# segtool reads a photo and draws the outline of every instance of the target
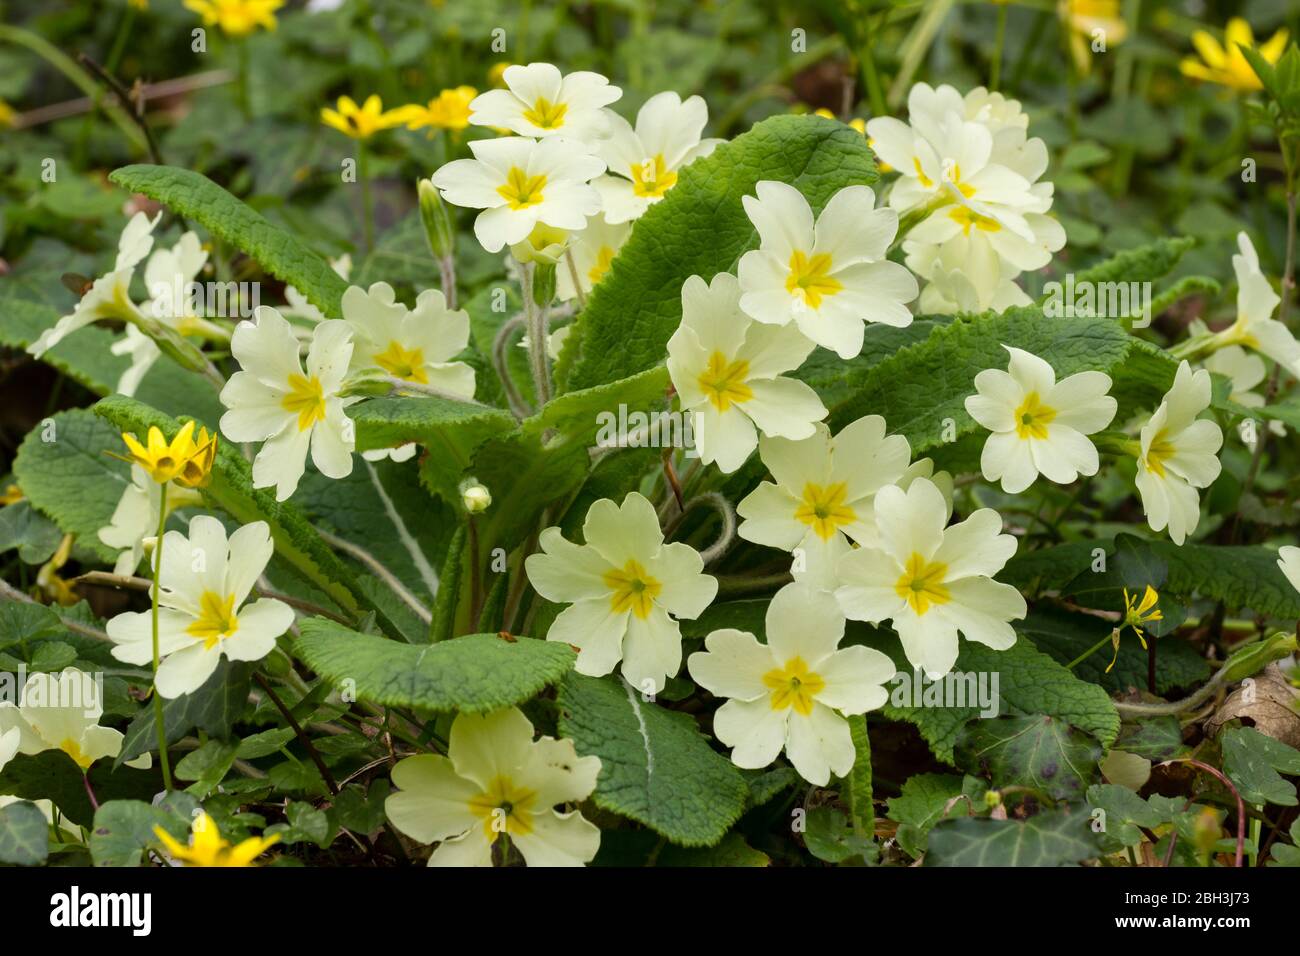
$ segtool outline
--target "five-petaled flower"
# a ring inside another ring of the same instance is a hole
[[[552,64],[539,62],[526,65],[509,65],[501,72],[505,88],[490,90],[478,96],[469,104],[471,111],[470,122],[476,125],[503,128],[525,137],[542,138],[556,136],[587,142],[603,137],[608,131],[609,115],[604,108],[621,98],[622,90],[609,84],[606,77],[592,71],[579,71],[564,75]]]
[[[337,109],[325,107],[319,112],[322,123],[354,139],[367,139],[378,132],[401,125],[408,120],[401,109],[385,111],[380,97],[372,93],[360,107],[350,96],[341,96],[337,101]]]
[[[284,5],[285,0],[182,0],[185,7],[201,15],[205,26],[219,26],[228,36],[241,37],[250,34],[259,27],[275,31],[277,24],[275,12]]]
[[[191,837],[188,844],[182,844],[161,826],[154,826],[154,834],[171,859],[190,867],[247,867],[253,865],[253,861],[281,839],[278,834],[267,837],[251,837],[234,846],[222,836],[217,825],[206,812],[199,812],[191,826]]]
[[[219,440],[215,434],[210,436],[206,428],[201,428],[196,439],[194,434],[195,422],[187,421],[169,443],[158,426],[150,426],[145,443],[141,443],[133,433],[123,433],[121,437],[129,453],[119,457],[142,469],[151,480],[161,485],[172,482],[187,488],[201,488],[209,482]]]
[[[1276,64],[1285,50],[1289,34],[1285,28],[1279,28],[1268,41],[1256,47],[1255,38],[1249,23],[1244,18],[1234,17],[1227,23],[1223,45],[1213,34],[1201,29],[1193,31],[1191,40],[1201,58],[1185,57],[1179,66],[1184,75],[1224,86],[1235,91],[1248,93],[1262,89],[1262,82],[1242,51],[1246,49],[1254,50],[1268,65]]]

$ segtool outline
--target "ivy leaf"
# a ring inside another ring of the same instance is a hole
[[[857,857],[868,863],[876,861],[878,849],[870,835],[860,833],[850,822],[844,813],[832,807],[823,806],[810,809],[807,814],[806,829],[803,835],[805,845],[811,854],[818,859],[835,864]]]
[[[0,554],[16,548],[20,559],[30,565],[43,564],[54,554],[62,540],[62,533],[58,526],[35,509],[28,500],[24,499],[8,506],[0,507]]]
[[[1022,717],[1003,717],[974,722],[966,727],[957,745],[956,756],[959,766],[988,776],[995,788],[1011,785],[1025,786],[1039,791],[1056,800],[1070,800],[1082,797],[1087,787],[1097,777],[1097,764],[1102,755],[1102,748],[1094,739],[1057,718],[1036,714]]]
[[[1140,844],[1144,838],[1141,828],[1152,829],[1168,821],[1158,808],[1149,803],[1128,787],[1112,784],[1096,784],[1087,789],[1087,803],[1095,810],[1101,810],[1105,814],[1099,818],[1100,829],[1094,829],[1099,835],[1099,841],[1102,851],[1109,853]]]
[[[304,245],[297,237],[276,227],[258,213],[200,173],[183,168],[140,164],[121,167],[109,175],[110,180],[130,192],[142,193],[166,205],[175,212],[204,226],[211,235],[247,254],[272,275],[293,286],[328,317],[340,317],[340,300],[348,284],[335,273],[324,258]]]
[[[324,618],[303,619],[295,646],[296,654],[317,673],[334,684],[347,680],[359,699],[389,706],[412,706],[439,712],[485,713],[521,703],[556,682],[571,668],[575,655],[570,646],[523,637],[508,641],[492,634],[475,634],[427,645],[410,645],[374,636],[360,634]]]
[[[996,820],[988,818],[967,818],[944,821],[935,826],[929,836],[929,846],[925,859],[925,866],[999,867],[1014,866],[1026,867],[1067,865],[1094,858],[1100,853],[1097,837],[1090,829],[1088,815],[1078,812],[1055,811],[1039,814],[1026,820]]]
[[[641,217],[626,244],[614,258],[609,271],[593,290],[556,367],[556,377],[563,391],[574,391],[622,379],[662,363],[666,343],[681,321],[680,289],[687,278],[697,274],[707,281],[720,272],[731,272],[744,252],[757,246],[757,233],[742,207],[742,196],[754,194],[757,181],[774,180],[789,183],[805,195],[815,212],[821,209],[838,190],[849,185],[875,183],[877,176],[872,155],[863,136],[845,125],[813,116],[777,116],[762,122],[683,170],[675,187]]]
[[[569,673],[560,684],[558,728],[562,735],[573,739],[579,755],[597,755],[603,761],[593,800],[599,807],[644,824],[672,842],[682,846],[711,846],[718,843],[743,812],[748,792],[745,780],[729,760],[713,751],[691,718],[647,702],[629,685],[615,677],[598,679]]]
[[[49,750],[35,755],[16,755],[0,772],[0,792],[27,800],[49,799],[69,820],[80,826],[91,827],[95,811],[90,803],[81,769],[62,751]],[[148,800],[162,789],[160,773],[156,766],[148,771],[125,767],[116,769],[103,760],[91,767],[89,774],[91,786],[101,803],[123,798]]]
[[[163,727],[168,744],[174,743],[196,728],[216,738],[227,738],[235,721],[240,717],[247,703],[249,681],[254,665],[232,661],[223,658],[212,675],[198,690],[163,703]],[[147,752],[157,753],[157,733],[153,706],[140,711],[127,728],[121,751],[115,761],[114,768]]]
[[[1237,787],[1243,800],[1249,804],[1271,803],[1281,806],[1295,806],[1297,802],[1296,785],[1282,778],[1281,774],[1300,775],[1300,751],[1249,727],[1226,729],[1221,737],[1224,772]]]
[[[941,820],[967,816],[980,809],[987,786],[983,780],[969,775],[925,773],[914,775],[904,782],[899,796],[888,800],[889,817],[899,823],[895,837],[902,849],[914,858],[919,858],[926,850],[929,831]]]
[[[0,864],[35,866],[44,863],[48,856],[49,842],[49,826],[42,811],[32,802],[20,801],[0,808]]]
[[[144,850],[160,844],[154,828],[161,827],[182,843],[186,843],[198,803],[192,795],[182,792],[172,792],[166,794],[157,806],[139,800],[116,800],[103,803],[96,812],[89,842],[91,857],[95,866],[120,867],[139,867]]]

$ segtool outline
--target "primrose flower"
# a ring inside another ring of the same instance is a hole
[[[194,437],[195,422],[186,421],[171,442],[167,442],[158,426],[151,426],[147,434],[147,444],[142,444],[133,433],[123,433],[121,437],[128,449],[128,455],[119,457],[141,468],[151,480],[161,485],[171,481],[188,488],[203,487],[208,483],[217,448],[217,435],[209,436],[206,428],[200,429],[198,439]]]
[[[1300,344],[1283,323],[1271,317],[1281,300],[1261,270],[1257,254],[1252,242],[1244,231],[1238,234],[1239,253],[1233,256],[1234,271],[1238,282],[1237,317],[1233,324],[1215,336],[1214,344],[1216,348],[1232,345],[1241,345],[1252,349],[1280,364],[1292,375],[1300,378]]]
[[[1082,371],[1057,382],[1054,368],[1042,359],[1018,348],[1004,346],[1010,354],[1008,372],[989,368],[975,375],[976,394],[965,398],[965,408],[975,421],[992,432],[984,446],[980,464],[986,481],[1001,481],[1003,490],[1012,495],[1026,490],[1040,474],[1057,483],[1068,484],[1081,475],[1095,475],[1100,465],[1096,449],[1086,436],[1107,427],[1117,411],[1117,402],[1107,394],[1112,384],[1110,377],[1099,371]]]
[[[923,314],[952,314],[960,312],[976,313],[990,310],[1000,313],[1013,306],[1029,305],[1033,301],[1014,281],[1021,271],[1002,258],[982,230],[962,230],[943,243],[924,243],[908,239],[903,242],[906,266],[915,274],[928,280],[919,298],[919,311]]]
[[[125,736],[119,731],[98,725],[104,711],[100,683],[91,675],[68,667],[59,674],[41,672],[30,675],[21,692],[18,705],[11,701],[0,701],[0,768],[16,754],[33,755],[52,750],[60,750],[69,756],[84,773],[99,759],[118,756]],[[146,755],[126,764],[133,767],[148,767],[152,760]]]
[[[350,96],[342,96],[337,101],[337,109],[322,108],[320,112],[321,122],[354,139],[364,140],[378,132],[400,125],[406,121],[401,110],[384,111],[381,98],[372,93],[360,108]]]
[[[200,812],[191,825],[191,838],[187,846],[174,839],[162,826],[154,826],[154,834],[171,858],[189,867],[251,867],[254,860],[279,841],[279,834],[268,837],[251,837],[234,846],[222,836],[215,822],[204,812]]]
[[[729,698],[713,715],[713,732],[722,743],[732,747],[731,762],[745,770],[768,767],[783,749],[802,778],[815,785],[827,785],[831,773],[845,777],[852,769],[856,755],[846,715],[861,714],[884,705],[889,694],[883,685],[894,677],[896,667],[887,655],[862,645],[839,648],[846,622],[832,595],[793,583],[781,589],[770,602],[765,618],[766,645],[749,632],[732,629],[715,630],[705,638],[705,651],[692,654],[687,666],[693,680],[716,696]]]
[[[221,521],[205,514],[191,519],[188,537],[175,530],[167,532],[162,542],[163,552],[159,583],[159,652],[163,659],[156,675],[157,692],[169,700],[198,690],[213,673],[223,656],[234,661],[258,661],[270,653],[279,637],[293,624],[293,609],[278,600],[262,598],[245,605],[247,598],[270,560],[274,549],[267,523],[261,520],[241,527],[228,537]],[[152,617],[150,611],[121,613],[108,622],[107,633],[115,645],[111,652],[116,659],[139,666],[152,663]]]
[[[608,271],[615,256],[630,234],[632,223],[611,224],[603,215],[597,215],[588,221],[586,228],[571,237],[568,251],[573,260],[573,271],[563,263],[557,268],[556,275],[557,298],[564,302],[574,299],[579,291],[585,296],[598,284]],[[573,272],[577,277],[577,286],[575,287]]]
[[[1296,590],[1300,592],[1300,547],[1290,546],[1281,546],[1278,551],[1279,557],[1277,563],[1284,575]]]
[[[605,169],[605,164],[580,143],[555,137],[539,141],[523,137],[506,137],[493,140],[475,140],[468,145],[475,158],[456,160],[441,167],[430,179],[447,203],[485,210],[475,219],[475,236],[490,253],[523,241],[539,223],[566,231],[581,230],[600,210],[600,196],[588,183]]]
[[[274,13],[284,5],[285,0],[183,0],[183,6],[201,15],[205,26],[219,26],[228,36],[239,37],[249,35],[259,27],[274,31],[277,23]]]
[[[929,479],[917,478],[906,491],[896,487],[883,487],[876,497],[875,517],[880,543],[855,550],[840,559],[839,570],[844,583],[834,594],[848,618],[876,623],[890,619],[909,662],[935,680],[951,670],[959,654],[959,634],[997,650],[1007,650],[1017,639],[1009,621],[1024,618],[1028,608],[1018,589],[992,579],[1016,551],[1016,538],[1002,533],[1002,519],[994,509],[978,509],[963,521],[946,528],[946,504],[942,492]]]
[[[717,592],[717,579],[702,573],[703,562],[698,552],[685,543],[665,543],[653,505],[637,492],[627,494],[621,506],[606,498],[591,505],[583,527],[583,546],[566,540],[557,526],[545,529],[539,538],[542,552],[527,557],[525,565],[530,584],[547,600],[570,605],[553,621],[546,639],[571,644],[579,649],[575,670],[590,676],[608,675],[621,660],[623,677],[641,692],[659,692],[680,667],[682,651],[679,618],[694,619],[711,603]]]
[[[406,125],[408,129],[415,130],[423,128],[442,129],[458,132],[467,128],[470,122],[470,103],[478,94],[474,87],[462,85],[453,89],[445,89],[423,106],[417,104],[405,106],[394,111]]]
[[[101,542],[119,552],[113,572],[119,575],[133,575],[143,559],[145,539],[155,536],[160,521],[159,508],[162,501],[162,485],[152,480],[147,470],[135,463],[131,470],[131,481],[119,500],[108,525],[99,529],[97,534]],[[174,481],[168,488],[166,504],[168,515],[180,508],[202,504],[202,494]]]
[[[758,432],[795,440],[809,438],[828,411],[809,384],[781,376],[798,368],[815,347],[792,325],[780,326],[755,323],[740,308],[741,289],[735,276],[719,272],[708,285],[698,276],[691,276],[682,287],[683,321],[668,343],[668,369],[683,409],[691,414],[697,449],[702,464],[716,463],[724,473],[734,472],[750,457],[758,442]]]
[[[742,309],[759,322],[781,325],[793,322],[807,338],[849,360],[860,353],[864,339],[864,322],[878,322],[897,327],[909,326],[913,317],[905,305],[918,295],[917,281],[907,269],[884,258],[897,231],[897,213],[890,209],[876,209],[874,192],[867,186],[851,186],[836,192],[815,222],[808,202],[798,190],[784,182],[759,181],[755,196],[743,197],[744,209],[760,236],[760,247],[741,256],[738,269]]]
[[[602,137],[608,132],[609,115],[603,108],[620,99],[622,90],[608,83],[607,78],[595,72],[580,71],[564,75],[551,63],[538,62],[527,65],[510,65],[501,72],[505,88],[490,90],[476,97],[470,104],[470,122],[477,125],[503,128],[525,137],[543,138],[557,136],[586,143]]]
[[[402,759],[392,770],[392,783],[399,789],[384,802],[387,815],[396,828],[419,843],[440,843],[428,860],[428,866],[493,866],[493,850],[501,836],[507,850],[513,844],[529,866],[582,866],[596,856],[601,831],[577,811],[559,812],[556,805],[578,803],[593,792],[602,763],[597,756],[578,756],[572,740],[543,737],[533,740],[534,727],[520,710],[514,707],[483,715],[460,713],[451,726],[447,756],[423,754]]]
[[[315,325],[304,368],[299,358],[299,344],[289,323],[274,308],[259,306],[252,321],[241,321],[232,338],[231,351],[242,368],[229,379],[219,397],[228,410],[221,418],[221,430],[234,442],[264,441],[253,463],[253,487],[275,487],[277,500],[284,501],[293,494],[303,473],[309,448],[316,467],[330,479],[350,475],[355,437],[353,425],[343,410],[348,401],[338,394],[353,353],[352,328],[344,321],[328,320]]]
[[[1180,65],[1181,72],[1189,77],[1217,84],[1239,92],[1252,92],[1262,90],[1262,83],[1241,49],[1254,49],[1270,65],[1276,64],[1285,50],[1289,34],[1285,28],[1278,29],[1270,39],[1257,47],[1251,25],[1244,19],[1236,17],[1228,21],[1222,46],[1212,33],[1198,29],[1192,33],[1192,42],[1200,56],[1200,60],[1190,56],[1183,59]]]
[[[450,360],[466,348],[469,338],[469,315],[464,310],[448,310],[443,292],[425,289],[417,298],[414,310],[396,301],[393,287],[378,281],[365,290],[358,286],[349,286],[342,298],[342,317],[353,329],[352,369],[377,369],[404,381],[433,386],[457,396],[473,397],[475,386],[475,370],[465,363]]]
[[[680,170],[693,161],[712,152],[722,140],[701,138],[708,116],[707,105],[700,96],[692,96],[683,101],[676,92],[666,91],[651,97],[638,112],[635,129],[618,114],[610,114],[611,133],[600,145],[600,153],[607,163],[611,174],[598,179],[592,184],[602,196],[605,219],[614,225],[637,219],[653,204],[659,201],[677,182]]]
[[[29,346],[28,351],[38,358],[73,332],[100,320],[115,320],[134,325],[142,321],[141,312],[130,297],[130,286],[135,267],[148,256],[154,241],[152,233],[161,216],[161,212],[151,220],[142,212],[134,215],[120,235],[114,270],[95,280],[80,300],[72,313],[59,319],[55,325],[45,331]]]

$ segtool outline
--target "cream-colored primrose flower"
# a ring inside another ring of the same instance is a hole
[[[1231,326],[1216,335],[1214,342],[1216,348],[1232,345],[1241,345],[1250,348],[1279,363],[1292,375],[1300,378],[1300,344],[1284,324],[1271,317],[1281,300],[1261,270],[1256,251],[1248,235],[1242,231],[1238,236],[1239,253],[1233,256],[1233,265],[1238,283],[1237,305],[1237,318]]]
[[[469,315],[464,310],[448,310],[443,292],[425,289],[417,298],[414,310],[395,300],[393,287],[378,281],[365,290],[358,286],[349,286],[342,298],[342,318],[352,327],[354,345],[351,364],[353,370],[378,369],[400,380],[434,387],[454,395],[472,398],[475,390],[475,371],[470,365],[452,359],[466,348],[469,340]]]
[[[1186,56],[1180,64],[1181,72],[1186,76],[1218,84],[1239,92],[1251,92],[1261,90],[1263,84],[1241,50],[1256,48],[1253,30],[1245,19],[1234,17],[1227,23],[1223,45],[1212,34],[1204,30],[1194,30],[1191,40],[1201,59]],[[1285,50],[1290,33],[1282,27],[1266,42],[1260,45],[1256,51],[1268,64],[1276,64]]]
[[[898,228],[897,214],[891,209],[876,209],[874,192],[867,186],[851,186],[836,192],[815,222],[808,201],[793,186],[775,181],[760,181],[755,196],[743,197],[744,209],[760,235],[760,248],[744,253],[738,265],[742,309],[759,322],[784,326],[792,321],[807,338],[849,360],[861,352],[866,321],[901,327],[909,325],[913,317],[905,305],[917,297],[918,287],[914,276],[904,267],[884,258]]]
[[[866,543],[876,541],[874,498],[882,488],[905,479],[909,473],[910,446],[902,435],[886,435],[886,422],[881,416],[865,416],[848,425],[832,438],[826,425],[818,424],[810,437],[796,441],[778,437],[762,437],[759,442],[760,457],[776,482],[763,482],[737,505],[737,513],[742,519],[737,532],[745,540],[793,552],[795,571],[812,571],[812,577],[821,582],[851,541]]]
[[[304,471],[309,448],[315,466],[329,478],[341,478],[351,474],[355,432],[343,409],[348,402],[338,394],[353,353],[352,327],[340,320],[328,320],[315,326],[304,369],[300,361],[298,341],[289,324],[274,308],[259,306],[252,321],[241,322],[233,334],[231,349],[241,368],[225,385],[219,397],[228,410],[219,424],[228,438],[237,442],[264,441],[253,463],[254,487],[275,487],[277,500],[284,501],[293,494]]]
[[[770,602],[765,618],[766,644],[761,644],[753,634],[735,629],[715,630],[705,638],[705,651],[691,654],[687,666],[693,680],[716,696],[729,698],[713,715],[713,732],[722,743],[732,747],[731,760],[738,767],[755,770],[769,766],[783,749],[799,775],[814,785],[827,785],[831,774],[844,777],[852,769],[856,755],[846,715],[862,714],[881,706],[889,699],[884,684],[893,678],[896,668],[887,655],[862,645],[839,648],[846,624],[833,596],[795,583],[782,588]]]
[[[653,204],[659,201],[677,182],[680,170],[693,161],[712,152],[722,140],[701,138],[708,116],[707,105],[699,95],[682,100],[676,92],[666,91],[651,97],[638,112],[635,129],[622,117],[610,113],[610,137],[600,143],[600,153],[611,173],[596,180],[592,184],[602,196],[605,219],[614,224],[629,222],[638,218]]]
[[[115,729],[98,726],[103,712],[100,683],[91,675],[69,667],[59,674],[42,672],[30,675],[21,692],[19,703],[0,701],[0,768],[16,754],[33,755],[50,750],[63,750],[84,773],[99,759],[118,756],[125,736]],[[148,755],[127,763],[133,767],[148,767],[150,762]]]
[[[425,754],[405,758],[394,767],[391,780],[398,790],[384,801],[388,818],[398,830],[420,843],[440,843],[428,860],[428,866],[492,866],[496,842],[502,838],[505,849],[516,847],[529,867],[583,866],[595,856],[600,842],[600,830],[577,811],[561,812],[556,806],[579,803],[593,792],[602,763],[597,756],[577,756],[572,740],[543,737],[533,740],[534,727],[519,709],[513,707],[484,715],[460,714],[452,724],[447,757]]]
[[[583,527],[584,545],[566,541],[558,527],[544,529],[539,540],[543,552],[529,556],[525,564],[530,584],[547,600],[570,605],[553,621],[546,639],[565,642],[580,649],[574,669],[589,676],[604,676],[622,661],[622,675],[637,691],[657,693],[680,668],[682,651],[679,619],[695,619],[711,603],[717,592],[717,579],[702,573],[703,563],[698,551],[683,543],[665,543],[654,507],[639,492],[628,493],[621,506],[605,498],[591,505]]]
[[[1289,582],[1300,592],[1300,547],[1290,546],[1279,547],[1277,564]]]
[[[990,310],[1000,313],[1010,307],[1031,304],[1032,300],[1014,281],[1021,271],[1002,259],[983,231],[977,229],[959,233],[941,244],[904,240],[905,263],[913,273],[928,280],[919,298],[919,313],[928,314],[978,313]]]
[[[1266,404],[1265,396],[1254,390],[1267,377],[1267,369],[1264,360],[1257,354],[1252,353],[1239,346],[1233,345],[1218,350],[1204,359],[1202,364],[1208,371],[1225,376],[1231,383],[1230,400],[1246,408],[1263,408]],[[1286,434],[1286,429],[1282,422],[1274,419],[1266,422],[1270,432],[1279,436]],[[1198,320],[1188,324],[1189,334],[1195,334],[1198,327],[1204,332],[1204,325]]]
[[[131,481],[120,498],[108,525],[98,530],[99,540],[109,547],[119,551],[113,573],[120,575],[134,575],[144,557],[144,540],[155,536],[159,523],[159,508],[162,496],[162,485],[152,479],[139,464],[131,466]],[[167,503],[168,515],[179,508],[201,504],[203,499],[199,492],[172,481],[168,484]]]
[[[566,302],[575,298],[580,290],[583,295],[589,294],[607,273],[615,256],[630,235],[632,227],[630,222],[614,225],[609,223],[603,215],[597,215],[588,221],[587,227],[571,238],[568,250],[573,260],[572,272],[566,263],[560,263],[556,272],[557,298]],[[576,290],[572,273],[577,274],[577,285]]]
[[[490,90],[476,97],[470,104],[470,122],[476,125],[503,128],[526,137],[543,138],[557,136],[590,143],[608,132],[609,114],[603,109],[623,96],[621,89],[610,84],[606,77],[594,72],[580,71],[564,75],[551,63],[537,62],[532,64],[507,66],[501,75],[506,88]]]
[[[1167,530],[1172,540],[1179,546],[1198,525],[1200,514],[1198,489],[1209,487],[1219,475],[1221,468],[1217,455],[1223,441],[1222,431],[1214,421],[1196,417],[1210,406],[1212,389],[1210,373],[1203,369],[1193,373],[1187,361],[1179,365],[1173,385],[1152,417],[1141,429],[1138,449],[1136,483],[1152,531]]]
[[[683,321],[668,343],[668,370],[684,411],[691,413],[696,449],[703,464],[715,463],[724,474],[734,472],[750,457],[758,442],[758,433],[796,440],[810,437],[827,410],[810,385],[781,375],[798,368],[815,347],[792,325],[780,326],[755,323],[740,308],[740,286],[735,276],[719,272],[708,285],[698,276],[691,276],[682,287]]]
[[[278,600],[264,598],[244,604],[270,559],[274,548],[267,523],[260,520],[241,527],[228,537],[221,521],[205,514],[191,519],[188,536],[173,530],[164,535],[159,602],[159,652],[163,659],[156,676],[157,692],[170,700],[197,690],[212,674],[223,656],[234,661],[258,661],[270,653],[279,637],[293,624],[293,609]],[[113,657],[130,664],[146,665],[152,662],[152,630],[150,611],[121,613],[108,622],[107,632],[114,645]]]
[[[959,651],[958,634],[999,651],[1009,648],[1017,638],[1009,621],[1024,618],[1028,608],[1018,589],[992,579],[1016,550],[1016,538],[1003,532],[1001,515],[989,508],[977,510],[966,519],[945,529],[945,501],[942,493],[929,479],[917,478],[906,491],[896,487],[882,488],[875,501],[879,543],[852,551],[840,559],[839,570],[843,583],[835,595],[848,618],[874,623],[890,619],[911,665],[922,668],[933,679],[951,671]]]
[[[486,250],[492,253],[525,240],[539,223],[566,231],[582,230],[600,210],[600,195],[588,183],[605,170],[605,164],[580,142],[556,137],[538,141],[524,137],[506,137],[492,140],[475,140],[468,145],[475,158],[456,160],[438,169],[431,178],[445,201],[459,206],[483,209],[474,222],[475,235]]]
[[[135,324],[141,320],[141,312],[130,296],[130,285],[136,266],[148,256],[154,241],[152,233],[161,216],[161,212],[151,220],[142,212],[138,212],[130,220],[120,236],[118,250],[113,270],[96,280],[81,299],[72,313],[59,319],[55,325],[41,334],[27,350],[38,358],[72,333],[99,320],[115,320]]]
[[[1099,466],[1098,450],[1086,436],[1105,428],[1115,416],[1118,402],[1107,394],[1113,381],[1100,371],[1081,371],[1058,382],[1050,363],[1019,348],[1004,346],[1010,354],[1009,370],[987,369],[974,376],[975,394],[965,398],[965,408],[975,421],[992,432],[985,444],[981,459],[982,474],[987,481],[1000,481],[1004,491],[1012,495],[1026,490],[1040,474],[1056,483],[1067,484],[1081,476],[1095,475]]]

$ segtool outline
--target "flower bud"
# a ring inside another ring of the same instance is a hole
[[[492,504],[492,497],[488,489],[475,479],[471,478],[461,483],[460,488],[462,503],[466,511],[470,514],[477,514],[486,510]]]
[[[421,218],[423,223],[430,248],[435,258],[441,259],[452,255],[454,247],[454,230],[450,214],[437,189],[430,179],[422,179],[417,185]]]

